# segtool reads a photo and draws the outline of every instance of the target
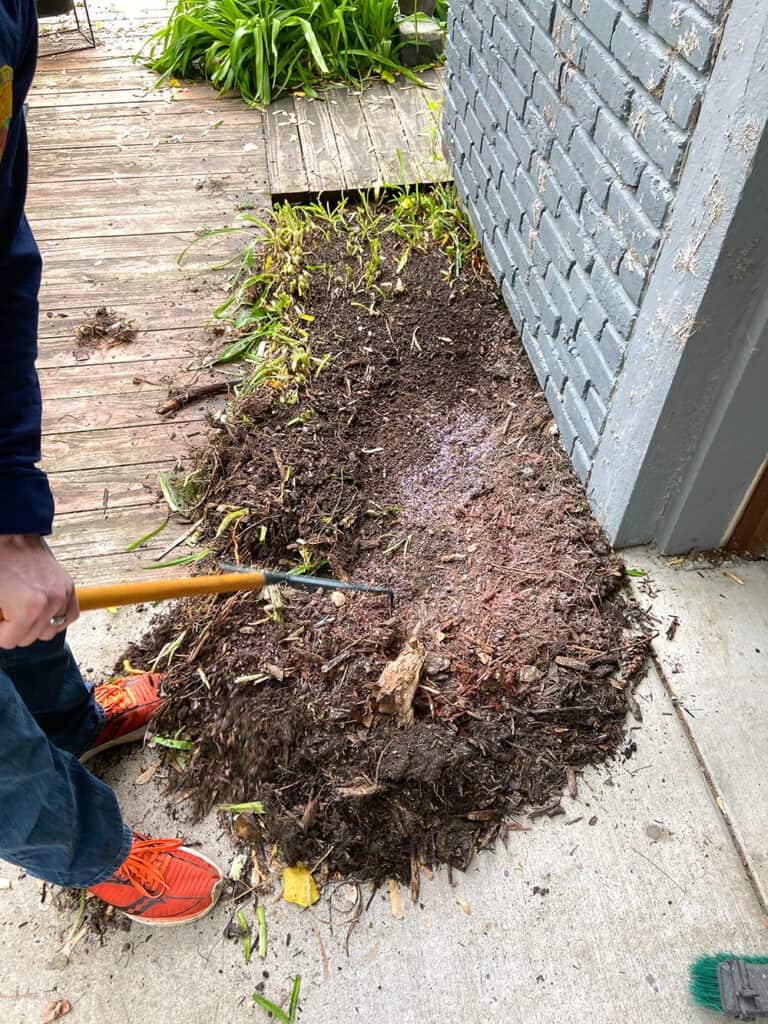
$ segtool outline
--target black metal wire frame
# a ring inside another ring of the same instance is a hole
[[[51,32],[50,35],[65,35],[76,34],[84,40],[84,45],[66,46],[60,49],[53,50],[41,49],[39,56],[43,58],[96,47],[96,41],[87,0],[74,0],[72,11],[75,21],[75,27],[71,29],[66,29],[59,32]],[[78,11],[78,4],[82,9],[85,19],[81,21],[81,15]],[[44,41],[45,36],[41,36],[41,42]]]

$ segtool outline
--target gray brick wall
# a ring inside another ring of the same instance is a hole
[[[563,444],[583,480],[588,476],[627,344],[647,288],[715,55],[727,8],[724,0],[452,0],[449,20],[444,135],[462,200],[466,204],[540,383],[551,404]]]

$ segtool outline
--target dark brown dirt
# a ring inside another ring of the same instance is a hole
[[[442,252],[415,253],[402,275],[402,291],[383,281],[380,298],[343,284],[348,258],[343,240],[321,246],[331,274],[316,272],[302,306],[312,317],[312,351],[334,353],[333,363],[302,394],[299,406],[282,407],[273,391],[238,399],[204,460],[209,475],[205,504],[209,539],[228,510],[249,508],[212,546],[221,559],[285,570],[310,553],[314,568],[340,578],[394,586],[398,599],[393,613],[384,599],[361,595],[343,599],[291,591],[193,600],[179,607],[131,657],[134,662],[186,631],[164,686],[169,699],[156,731],[189,737],[195,747],[176,784],[192,793],[199,814],[217,802],[265,801],[266,812],[257,831],[266,849],[277,843],[287,861],[323,862],[323,870],[362,878],[410,880],[415,864],[441,862],[462,867],[525,809],[555,814],[567,775],[615,755],[622,745],[633,680],[642,669],[646,640],[625,633],[635,613],[623,588],[623,571],[589,512],[585,495],[558,443],[551,415],[490,276],[477,264],[449,282]],[[378,709],[371,688],[413,636],[425,659],[413,702],[414,722],[409,729]],[[385,273],[400,253],[391,237],[385,243]],[[295,423],[300,411],[314,411],[305,423]]]
[[[115,310],[100,306],[93,314],[88,316],[74,330],[75,338],[79,347],[90,348],[111,347],[117,345],[130,343],[134,340],[137,332],[133,323],[122,316]]]

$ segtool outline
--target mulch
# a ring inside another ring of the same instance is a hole
[[[276,846],[286,862],[321,866],[319,874],[416,883],[420,864],[464,867],[503,830],[520,826],[524,814],[561,814],[560,795],[583,768],[616,756],[626,744],[625,721],[649,641],[625,585],[624,570],[591,515],[584,491],[560,445],[552,417],[491,276],[476,258],[453,280],[439,248],[414,254],[394,284],[400,242],[384,236],[384,274],[377,291],[367,291],[342,239],[319,243],[315,270],[302,304],[311,321],[312,351],[334,355],[330,365],[301,392],[299,406],[285,406],[268,387],[234,401],[199,461],[206,475],[204,540],[220,560],[287,570],[303,560],[325,575],[395,588],[394,610],[383,597],[310,594],[291,590],[190,600],[178,605],[129,656],[137,665],[184,632],[163,687],[168,700],[154,730],[191,739],[194,748],[176,769],[174,788],[188,794],[197,815],[222,802],[264,801],[265,815],[237,822],[264,859]],[[229,510],[248,509],[217,539],[215,529]]]

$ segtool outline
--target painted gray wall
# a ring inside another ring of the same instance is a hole
[[[455,0],[450,13],[444,131],[459,190],[481,237],[490,263],[559,426],[561,440],[582,479],[588,479],[604,429],[614,389],[643,300],[706,86],[725,14],[725,0],[625,0]]]
[[[619,546],[656,541],[662,550],[673,552],[719,545],[768,449],[768,132],[768,4],[745,0],[570,0],[472,0],[452,5],[444,134],[458,185],[557,422],[563,442],[612,541]]]
[[[589,482],[592,503],[617,546],[655,541],[663,551],[676,552],[720,545],[768,449],[768,131],[768,4],[755,5],[753,0],[734,0],[659,258],[634,331]]]

